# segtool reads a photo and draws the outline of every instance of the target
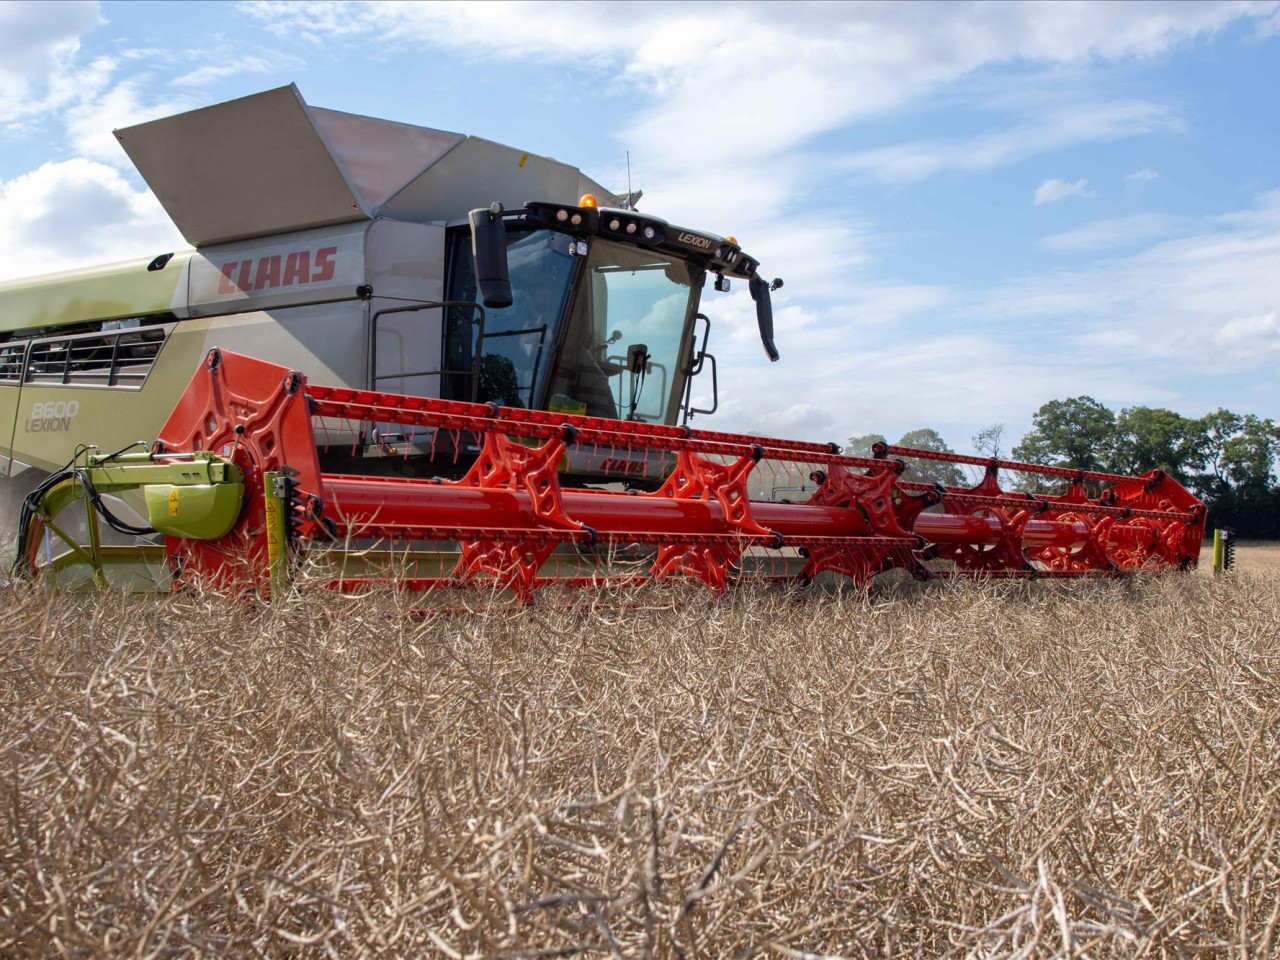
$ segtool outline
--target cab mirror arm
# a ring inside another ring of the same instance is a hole
[[[771,361],[776,362],[780,356],[774,343],[773,316],[769,282],[755,272],[749,279],[749,291],[756,305],[757,322],[762,343],[765,351]]]

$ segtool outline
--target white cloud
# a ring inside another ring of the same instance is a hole
[[[141,122],[203,105],[205,98],[184,93],[172,94],[171,85],[187,91],[246,73],[271,73],[300,63],[297,59],[266,48],[245,51],[245,44],[207,43],[198,47],[156,49],[124,48],[109,56],[100,55],[87,60],[82,54],[82,37],[104,23],[97,2],[24,3],[0,0],[0,126],[11,131],[29,129],[53,119],[63,123],[72,152],[124,166],[129,163],[111,135],[112,128]],[[187,71],[167,83],[163,76],[183,69]],[[125,67],[134,72],[121,81],[120,76]],[[192,62],[206,64],[191,69]]]
[[[1084,179],[1079,180],[1073,183],[1055,178],[1042,182],[1036,190],[1034,196],[1034,205],[1037,206],[1058,201],[1070,196],[1093,197],[1097,195],[1096,191],[1088,189],[1088,181]]]
[[[1280,190],[1261,196],[1250,208],[1218,217],[1178,222],[1177,238],[1151,242],[1134,255],[1101,261],[1081,270],[1055,270],[975,289],[895,287],[862,274],[849,278],[846,301],[826,307],[786,303],[791,284],[777,294],[777,341],[783,360],[771,365],[762,353],[748,296],[740,289],[705,306],[714,323],[710,348],[718,355],[721,409],[714,422],[724,429],[755,429],[823,442],[873,430],[893,436],[925,424],[937,428],[959,450],[978,427],[996,421],[1008,423],[1012,439],[1029,426],[1030,414],[1045,400],[1087,393],[1114,407],[1138,404],[1163,405],[1196,416],[1217,406],[1254,405],[1247,384],[1274,376],[1280,333]],[[1239,389],[1201,386],[1184,372],[1190,369],[1230,375]],[[879,297],[889,304],[901,297],[896,322],[870,325]]]
[[[629,45],[627,35],[635,29],[647,29],[663,20],[658,9],[635,8],[628,11],[626,29],[620,29],[616,11],[603,4],[580,4],[495,2],[483,4],[444,2],[328,2],[321,0],[239,3],[239,9],[282,38],[299,38],[319,46],[340,40],[376,34],[389,42],[416,45],[426,41],[435,46],[463,50],[474,57],[549,56],[580,61],[594,57],[612,57]]]
[[[135,190],[114,167],[81,158],[55,163],[46,163],[33,172],[0,183],[0,280],[51,272],[92,263],[141,257],[187,247],[151,192]]]
[[[811,403],[800,402],[772,409],[765,407],[757,415],[751,431],[767,436],[790,438],[791,437],[830,438],[834,441],[837,425],[831,410]]]
[[[1266,361],[1262,354],[1242,355],[1231,362],[1205,347],[1217,330],[1232,343],[1250,329],[1266,333],[1268,319],[1280,302],[1280,190],[1263,194],[1251,208],[1204,221],[1196,232],[1155,244],[1133,256],[1101,261],[1084,270],[1054,272],[1005,282],[976,297],[970,309],[974,316],[1021,325],[1033,319],[1047,348],[1085,355],[1100,350],[1104,355],[1135,364],[1195,363],[1201,370],[1238,371]],[[1056,341],[1044,323],[1062,321],[1063,336]]]
[[[1246,317],[1233,318],[1222,325],[1214,334],[1214,342],[1236,357],[1245,358],[1280,353],[1280,315],[1275,309],[1267,313]]]
[[[67,92],[66,85],[62,83],[80,47],[81,38],[103,22],[96,2],[46,3],[0,3],[0,123],[42,112],[58,105]]]
[[[956,295],[941,285],[901,284],[882,282],[864,286],[857,290],[839,307],[829,312],[829,316],[844,326],[852,327],[896,324],[915,317],[938,311],[951,303]]]
[[[275,72],[281,68],[281,62],[263,56],[245,55],[244,56],[219,58],[215,63],[206,64],[176,78],[172,82],[175,86],[194,87],[201,87],[226,78],[248,74],[267,74]]]
[[[968,332],[953,310],[943,314],[944,323],[895,332],[887,330],[838,332],[824,326],[778,336],[783,360],[771,365],[763,356],[757,339],[739,343],[713,339],[712,347],[719,357],[720,410],[715,420],[716,429],[740,429],[818,442],[841,441],[852,435],[875,431],[893,437],[922,426],[933,426],[960,450],[979,426],[1005,421],[1015,439],[1033,411],[1048,399],[1088,393],[1112,403],[1168,403],[1177,395],[1173,385],[1146,370],[1134,371],[1126,358],[1091,357],[1085,362],[1036,348],[1012,329]]]
[[[1187,227],[1187,222],[1182,218],[1160,213],[1140,213],[1127,216],[1094,221],[1068,231],[1048,236],[1041,240],[1040,244],[1051,249],[1078,252],[1107,251],[1134,247],[1150,241],[1175,235]]]
[[[598,67],[646,90],[652,101],[624,131],[629,143],[646,143],[652,154],[680,164],[775,155],[815,135],[901,107],[985,66],[1000,64],[1065,64],[1159,54],[1192,38],[1214,32],[1237,18],[1269,14],[1274,4],[1237,3],[1065,4],[943,4],[923,9],[913,5],[687,4],[606,5],[546,3],[260,3],[243,3],[240,9],[282,36],[301,37],[319,44],[370,35],[382,42],[447,47],[468,56],[566,61],[578,67]]]
[[[171,50],[160,56],[148,58],[148,70],[119,79],[121,62],[130,60],[131,51],[120,54],[120,62],[102,57],[77,73],[75,92],[65,97],[60,114],[72,150],[86,157],[130,168],[130,162],[111,131],[208,105],[209,99],[205,88],[227,79],[247,74],[271,75],[299,65],[297,58],[270,50],[242,51],[243,45],[220,44],[198,49]],[[193,62],[203,64],[180,74],[167,84],[158,75],[188,68]]]
[[[946,171],[981,172],[1018,162],[1034,156],[1085,143],[1107,141],[1142,135],[1181,132],[1186,126],[1176,112],[1166,105],[1144,101],[1121,101],[1106,103],[1088,103],[1060,109],[1047,116],[1000,131],[966,138],[924,140],[858,152],[846,159],[845,166],[884,182],[907,183],[919,181]]]
[[[86,90],[80,100],[64,109],[63,118],[71,146],[79,155],[131,169],[131,163],[111,131],[192,109],[203,104],[194,95],[182,94],[159,97],[148,94],[149,78],[143,75],[131,77],[97,91]]]
[[[1150,168],[1145,167],[1141,169],[1130,173],[1123,177],[1126,182],[1147,182],[1155,180],[1160,176],[1159,172]]]

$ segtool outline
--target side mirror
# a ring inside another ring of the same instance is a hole
[[[506,232],[502,217],[503,207],[496,202],[489,207],[473,209],[469,214],[472,239],[472,253],[478,292],[483,306],[492,310],[511,306],[513,302],[507,259]]]
[[[749,291],[756,304],[757,319],[761,340],[767,355],[772,362],[776,362],[780,357],[773,340],[773,313],[771,304],[770,287],[769,283],[756,273],[749,278]]]

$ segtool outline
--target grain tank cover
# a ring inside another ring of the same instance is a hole
[[[200,246],[369,218],[369,214],[323,138],[295,86],[289,86],[116,131],[117,139],[188,242]]]
[[[294,84],[254,95],[116,131],[117,139],[188,242],[202,246],[383,217],[419,222],[455,220],[496,200],[513,209],[532,199],[571,204],[583,192],[595,192],[606,205],[619,199],[571,166],[480,138],[308,106]]]

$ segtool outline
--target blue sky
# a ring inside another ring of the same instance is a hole
[[[627,150],[644,211],[735,238],[787,285],[775,295],[782,362],[770,366],[759,345],[745,288],[707,298],[721,377],[721,414],[700,424],[825,440],[932,425],[961,451],[977,429],[1000,420],[1015,441],[1045,400],[1088,393],[1111,406],[1161,405],[1195,416],[1220,406],[1280,418],[1280,10],[1275,2],[1100,4],[683,4],[0,3],[0,279],[169,250],[182,242],[109,134],[111,129],[295,81],[310,104],[484,136],[573,163],[616,190],[625,188]]]

